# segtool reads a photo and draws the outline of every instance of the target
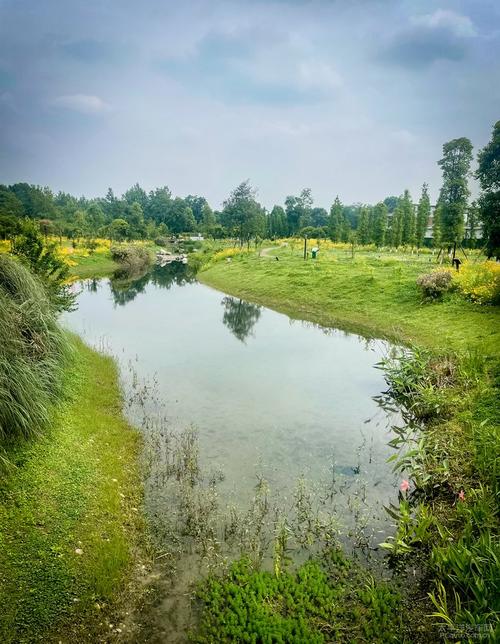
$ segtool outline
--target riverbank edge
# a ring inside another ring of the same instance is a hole
[[[0,638],[2,642],[86,642],[105,641],[126,633],[129,608],[140,601],[144,588],[143,579],[149,566],[148,536],[143,510],[143,485],[139,462],[141,443],[140,433],[129,424],[123,415],[123,397],[119,383],[117,366],[114,360],[89,348],[79,337],[71,335],[73,358],[67,369],[64,400],[54,410],[51,428],[42,436],[11,451],[10,458],[15,467],[2,481],[0,487],[0,569],[0,600],[3,608],[0,620]]]
[[[474,462],[472,442],[484,433],[484,445],[488,445],[487,431],[493,437],[499,413],[495,411],[495,400],[498,404],[498,382],[494,379],[500,363],[498,352],[487,353],[482,361],[477,358],[481,346],[470,343],[468,373],[463,371],[455,386],[444,392],[444,401],[449,407],[444,413],[443,420],[437,427],[435,422],[423,436],[424,443],[418,448],[421,457],[426,450],[449,456],[451,477],[446,483],[449,497],[443,501],[429,499],[432,515],[437,521],[423,547],[428,556],[434,551],[433,536],[439,537],[440,524],[450,543],[461,543],[462,537],[472,529],[474,509],[464,510],[469,501],[478,506],[493,502],[495,488],[483,474],[485,468]],[[249,279],[253,262],[263,261],[256,257],[245,262],[215,263],[201,269],[198,275],[199,281],[212,288],[268,307],[295,319],[303,319],[322,325],[360,334],[369,338],[377,337],[411,347],[420,347],[438,361],[446,354],[459,365],[464,351],[446,339],[442,341],[437,325],[436,336],[431,342],[427,333],[415,334],[415,328],[407,329],[396,316],[390,327],[370,320],[370,294],[362,292],[366,285],[359,283],[360,298],[363,297],[363,314],[346,308],[337,312],[329,301],[329,311],[320,310],[316,302],[304,306],[304,284],[298,284],[299,297],[293,298],[293,277],[289,283],[289,289],[284,296],[266,293],[266,288],[273,285],[273,275],[260,275],[254,280]],[[453,609],[447,607],[442,580],[446,583],[447,577],[442,575],[429,578],[429,586],[423,588],[436,603],[419,614],[419,618],[434,618],[433,622],[452,626]],[[485,522],[494,521],[484,529],[494,537],[498,534],[498,522],[492,509]],[[417,560],[410,561],[405,554],[408,573],[421,555],[416,549]],[[449,603],[453,601],[454,586],[451,582]],[[466,499],[463,512],[458,512],[462,499]],[[465,537],[464,552],[471,556],[467,548],[467,540],[471,537]],[[403,526],[399,524],[395,540],[400,535]],[[439,303],[434,311],[439,323]],[[492,621],[492,628],[498,627],[498,622]],[[467,516],[465,526],[459,526]],[[446,543],[437,537],[436,542]],[[233,277],[227,279],[230,270]]]

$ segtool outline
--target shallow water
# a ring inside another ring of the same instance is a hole
[[[358,496],[373,517],[373,528],[380,538],[389,524],[380,504],[395,501],[397,482],[386,459],[392,453],[387,444],[396,415],[381,408],[374,399],[385,388],[383,373],[374,366],[391,348],[387,343],[298,321],[268,309],[226,295],[197,282],[185,266],[175,265],[155,268],[152,273],[127,284],[106,280],[83,282],[77,310],[66,317],[66,324],[92,345],[106,348],[119,359],[125,390],[138,381],[155,382],[155,392],[161,400],[168,425],[177,430],[192,424],[198,428],[201,465],[206,469],[223,471],[224,479],[217,488],[221,502],[243,507],[251,500],[258,476],[267,480],[272,494],[285,506],[290,502],[297,479],[302,476],[316,486],[335,486],[332,504],[348,525],[352,515],[352,496]],[[147,505],[151,514],[169,510],[168,488],[158,484],[147,487]],[[163,468],[162,460],[152,458],[153,470]],[[145,442],[154,451],[154,443]]]

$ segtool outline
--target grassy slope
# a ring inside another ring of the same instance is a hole
[[[480,307],[457,297],[438,304],[423,304],[414,282],[417,276],[430,270],[428,255],[420,261],[403,261],[388,257],[379,259],[375,253],[357,255],[353,261],[347,251],[341,251],[325,254],[317,261],[304,261],[297,251],[293,255],[289,249],[273,250],[273,257],[255,255],[235,257],[230,263],[220,262],[199,274],[200,281],[235,295],[253,300],[297,318],[306,319],[326,325],[337,326],[370,335],[426,345],[434,349],[451,349],[456,351],[476,347],[489,354],[498,351],[500,337],[498,309],[494,307]],[[280,257],[280,261],[274,260],[274,253]]]
[[[58,407],[50,431],[43,437],[18,449],[10,456],[18,466],[0,483],[0,642],[64,641],[95,642],[101,629],[111,632],[105,618],[117,608],[127,593],[127,578],[138,555],[137,546],[142,527],[140,510],[141,488],[136,456],[139,445],[138,435],[124,420],[121,410],[122,403],[115,364],[110,358],[97,354],[75,339],[76,355],[75,365],[68,375],[67,400]]]
[[[95,253],[86,257],[75,257],[74,260],[78,264],[70,267],[70,273],[71,277],[80,279],[106,277],[113,274],[116,269],[119,268],[119,264],[112,259],[110,253]]]

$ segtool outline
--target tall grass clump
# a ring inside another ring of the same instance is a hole
[[[61,392],[63,366],[69,351],[69,341],[57,322],[55,308],[42,285],[21,262],[3,253],[0,257],[0,448],[3,452],[6,445],[22,438],[26,439],[40,432],[46,425],[49,419],[51,405]]]

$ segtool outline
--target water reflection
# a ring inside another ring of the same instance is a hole
[[[223,322],[230,330],[237,339],[244,343],[251,333],[261,314],[261,307],[237,298],[227,296],[222,299],[221,303],[224,307]]]
[[[144,292],[148,284],[152,283],[162,289],[170,289],[172,285],[182,286],[192,283],[197,279],[194,271],[190,267],[179,262],[175,262],[165,266],[156,265],[152,268],[147,268],[139,274],[128,274],[121,269],[115,273],[109,281],[110,288],[114,303],[119,306],[123,306],[132,301],[140,294]],[[97,292],[98,280],[91,280],[85,284],[90,292]]]

